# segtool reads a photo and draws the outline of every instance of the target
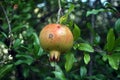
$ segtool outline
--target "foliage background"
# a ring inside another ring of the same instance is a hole
[[[41,30],[44,26],[50,23],[56,23],[57,19],[57,13],[59,9],[58,0],[35,0],[37,1],[32,0],[26,1],[28,0],[1,0],[0,3],[0,59],[0,80],[119,80],[120,76],[120,71],[119,67],[120,59],[120,39],[119,34],[120,36],[120,11],[119,4],[120,6],[120,1],[116,0],[109,0],[105,2],[101,2],[101,0],[87,0],[86,2],[82,2],[82,0],[61,0],[61,4],[62,8],[60,22],[62,24],[68,25],[73,33],[75,39],[73,48],[68,52],[66,54],[62,55],[60,61],[57,63],[53,63],[49,62],[48,57],[48,52],[46,52],[41,48],[38,37]],[[8,16],[8,21],[7,19]]]

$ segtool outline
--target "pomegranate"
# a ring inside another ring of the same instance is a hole
[[[50,56],[49,60],[52,61],[59,61],[60,54],[63,53],[64,53],[72,48],[73,44],[73,37],[72,33],[69,28],[64,25],[58,24],[49,24],[45,26],[41,31],[39,37],[41,45],[41,47],[45,50],[50,52]]]

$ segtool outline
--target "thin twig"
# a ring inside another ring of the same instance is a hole
[[[60,0],[58,0],[59,10],[58,9],[57,19],[57,23],[59,23],[60,19],[61,9],[62,11],[61,4]]]
[[[9,35],[11,35],[11,27],[9,19],[5,10],[1,2],[0,4],[1,6],[6,18],[8,24],[9,30]]]
[[[9,30],[8,38],[10,41],[9,49],[10,51],[13,43],[13,37],[11,29],[10,21],[5,10],[4,6],[3,6],[1,2],[0,5],[3,11],[7,21]]]
[[[76,72],[80,70],[80,68],[78,68],[74,70],[69,73],[73,73]]]

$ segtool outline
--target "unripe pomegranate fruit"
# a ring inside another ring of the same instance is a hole
[[[64,53],[72,48],[73,44],[73,37],[72,33],[69,28],[63,25],[59,24],[49,24],[45,26],[41,31],[39,37],[41,45],[41,47],[47,51],[51,52],[50,53],[50,56],[49,60],[52,61],[59,61],[60,54],[63,53]]]

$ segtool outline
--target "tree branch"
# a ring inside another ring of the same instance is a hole
[[[59,10],[58,9],[57,19],[57,23],[59,23],[60,19],[61,9],[62,11],[61,4],[60,0],[58,0]]]
[[[0,4],[2,9],[4,13],[8,24],[9,30],[9,36],[11,33],[11,27],[9,19],[5,10],[1,2]]]

